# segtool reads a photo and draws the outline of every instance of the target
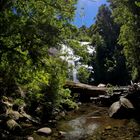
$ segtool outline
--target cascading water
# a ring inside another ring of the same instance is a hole
[[[75,82],[79,82],[78,78],[77,77],[77,73],[78,73],[77,69],[82,66],[86,67],[86,68],[91,70],[92,68],[92,67],[87,65],[83,65],[79,62],[81,57],[74,54],[74,53],[73,49],[68,46],[63,44],[61,50],[61,54],[62,54],[61,58],[69,63],[67,64],[72,67],[72,73],[69,75],[72,75],[72,80]],[[80,46],[86,46],[87,48],[87,50],[89,54],[93,54],[94,51],[95,53],[95,48],[90,45],[90,42],[78,42],[82,45]]]
[[[61,50],[62,55],[61,58],[66,61],[67,61],[69,66],[72,67],[72,80],[75,82],[79,82],[77,78],[77,71],[75,63],[75,61],[79,61],[80,57],[77,57],[75,56],[73,51],[72,48],[68,47],[68,46],[63,44]]]

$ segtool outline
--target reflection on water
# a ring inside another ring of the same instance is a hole
[[[96,136],[97,131],[101,130],[103,128],[110,128],[112,126],[118,127],[125,126],[125,124],[126,120],[121,120],[113,119],[108,116],[108,108],[96,107],[92,105],[86,105],[81,107],[79,112],[73,114],[71,115],[74,116],[78,113],[78,116],[76,118],[69,121],[60,122],[59,125],[59,130],[61,130],[61,128],[66,132],[63,136],[62,140],[86,140],[87,137],[92,136],[95,134]],[[70,128],[71,129],[66,129],[66,128]],[[61,127],[62,126],[64,127]]]
[[[93,120],[92,122],[93,118],[91,118],[91,122],[89,124],[88,121],[89,117],[85,116],[83,116],[78,118],[77,118],[68,122],[68,125],[71,126],[72,130],[67,133],[64,137],[65,140],[78,140],[85,137],[85,136],[93,134],[94,131],[97,127],[98,129],[99,124],[94,122]]]

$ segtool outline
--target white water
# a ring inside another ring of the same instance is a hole
[[[73,49],[68,46],[63,44],[61,50],[62,55],[61,57],[62,59],[67,61],[69,66],[72,66],[72,74],[69,75],[72,75],[72,80],[75,82],[79,82],[78,78],[77,77],[77,72],[78,74],[77,70],[80,66],[84,66],[85,67],[89,70],[90,70],[94,69],[92,67],[87,65],[83,65],[79,62],[80,58],[80,56],[75,55]],[[90,45],[90,42],[80,42],[81,45],[83,46],[83,45],[87,46],[87,50],[90,56],[91,53],[92,55],[94,51],[95,53],[95,48]]]

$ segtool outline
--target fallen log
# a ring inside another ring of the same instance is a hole
[[[64,88],[68,88],[70,89],[72,93],[78,93],[80,101],[90,101],[90,97],[98,97],[99,95],[103,95],[107,96],[108,88],[109,87],[100,87],[86,84],[80,83],[76,83],[72,81],[67,81],[64,87]],[[127,91],[128,89],[128,87],[121,87],[117,88],[114,88],[113,91],[114,96],[117,93],[121,93],[121,94]]]
[[[96,97],[100,95],[106,95],[107,93],[107,88],[105,87],[99,87],[85,84],[81,83],[77,83],[69,81],[67,82],[66,82],[65,86],[63,87],[68,88],[70,89],[72,93],[78,93],[80,100],[81,101],[89,101],[90,99],[90,97]]]
[[[86,84],[80,83],[76,83],[71,81],[67,81],[64,87],[67,88],[74,90],[78,90],[77,91],[82,89],[83,90],[92,91],[93,94],[96,92],[100,93],[98,95],[106,94],[107,92],[107,88],[105,87],[99,87]]]

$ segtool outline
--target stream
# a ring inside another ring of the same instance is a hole
[[[59,122],[57,128],[63,132],[65,132],[62,138],[59,139],[64,140],[85,140],[90,137],[97,134],[99,130],[100,131],[102,131],[104,129],[110,129],[113,127],[119,127],[117,128],[124,126],[127,122],[127,120],[123,119],[124,120],[114,119],[110,118],[108,115],[108,108],[102,107],[98,107],[91,104],[85,104],[84,106],[83,104],[77,112],[72,112],[68,115],[73,119],[68,120],[64,120]]]
[[[140,127],[139,123],[133,120],[121,119],[114,119],[109,117],[108,114],[108,108],[104,107],[99,107],[94,105],[90,103],[87,104],[84,104],[80,106],[78,110],[74,111],[71,111],[66,114],[66,118],[59,121],[58,121],[57,125],[53,128],[53,133],[52,135],[47,137],[39,135],[35,133],[31,136],[36,140],[116,140],[116,136],[118,140],[140,140]]]
[[[93,118],[87,118],[86,116],[82,116],[82,117],[77,118],[70,121],[65,125],[67,125],[71,126],[72,130],[66,133],[66,134],[63,139],[68,140],[72,140],[77,139],[75,140],[81,139],[88,135],[91,135],[94,131],[94,130],[98,128],[99,124],[93,121],[94,120],[94,116]],[[89,119],[90,121],[90,122],[88,121]]]

